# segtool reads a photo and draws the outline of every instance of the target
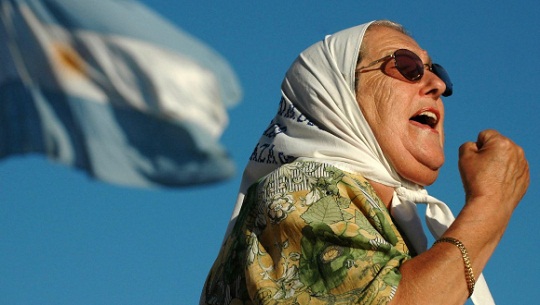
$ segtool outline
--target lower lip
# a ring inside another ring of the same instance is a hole
[[[429,125],[422,124],[418,122],[411,120],[409,120],[409,123],[413,125],[422,129],[430,131],[436,134],[439,134],[438,130],[429,126]]]

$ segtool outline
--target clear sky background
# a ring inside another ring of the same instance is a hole
[[[531,168],[531,187],[516,211],[506,233],[484,272],[497,304],[537,304],[540,297],[538,286],[540,235],[539,177],[540,163],[539,85],[540,81],[540,4],[537,0],[493,1],[385,1],[377,0],[307,1],[192,1],[144,0],[143,2],[183,29],[204,41],[229,60],[237,73],[244,89],[244,100],[230,112],[230,123],[222,139],[238,166],[238,172],[234,179],[217,184],[181,189],[138,189],[114,186],[90,179],[82,172],[53,163],[39,155],[14,157],[0,161],[0,305],[63,304],[197,304],[202,285],[218,251],[236,196],[243,168],[258,138],[275,113],[280,96],[280,84],[286,70],[300,52],[328,34],[375,19],[390,19],[403,24],[434,59],[448,70],[454,83],[454,95],[444,99],[446,108],[446,163],[437,182],[427,190],[447,203],[456,214],[465,201],[457,165],[458,146],[463,142],[475,140],[479,131],[488,128],[497,129],[525,148]]]

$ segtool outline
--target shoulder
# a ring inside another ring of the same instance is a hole
[[[297,161],[283,165],[258,181],[254,187],[259,195],[258,197],[272,197],[278,194],[288,193],[293,194],[300,193],[305,194],[316,191],[322,196],[335,195],[348,196],[352,196],[356,197],[360,194],[371,204],[378,208],[384,206],[367,180],[360,173],[350,173],[342,170],[330,164],[313,161]]]
[[[284,221],[297,227],[317,222],[337,224],[352,222],[361,227],[370,227],[384,235],[387,240],[394,244],[398,241],[397,232],[388,210],[368,181],[360,174],[346,172],[330,164],[312,161],[296,161],[282,166],[262,179],[255,185],[248,204],[260,213],[266,214],[269,218],[268,222],[278,225]]]
[[[293,221],[295,227],[305,222],[310,223],[313,219],[309,217],[319,217],[316,215],[327,215],[321,221],[339,222],[348,220],[352,218],[359,219],[361,215],[368,218],[378,229],[382,229],[382,224],[391,222],[389,212],[378,197],[368,181],[361,175],[346,172],[326,163],[311,161],[297,161],[284,165],[267,175],[250,188],[244,204],[250,207],[244,214],[261,215],[267,215],[267,222],[277,225],[286,219],[289,224]],[[336,216],[335,220],[330,215]]]

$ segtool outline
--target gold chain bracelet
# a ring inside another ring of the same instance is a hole
[[[469,299],[474,291],[476,281],[474,275],[469,256],[466,248],[462,242],[454,238],[450,237],[444,237],[437,240],[434,245],[438,243],[445,242],[450,243],[458,247],[461,252],[464,263],[465,269],[465,275],[469,292]]]

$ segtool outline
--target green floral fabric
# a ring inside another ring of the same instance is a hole
[[[361,176],[344,172],[330,165],[314,162],[295,162],[281,167],[250,188],[232,232],[223,244],[221,251],[208,276],[202,298],[206,304],[387,304],[394,295],[401,277],[398,267],[411,257],[407,246],[391,219],[387,209],[377,196],[368,182]]]

